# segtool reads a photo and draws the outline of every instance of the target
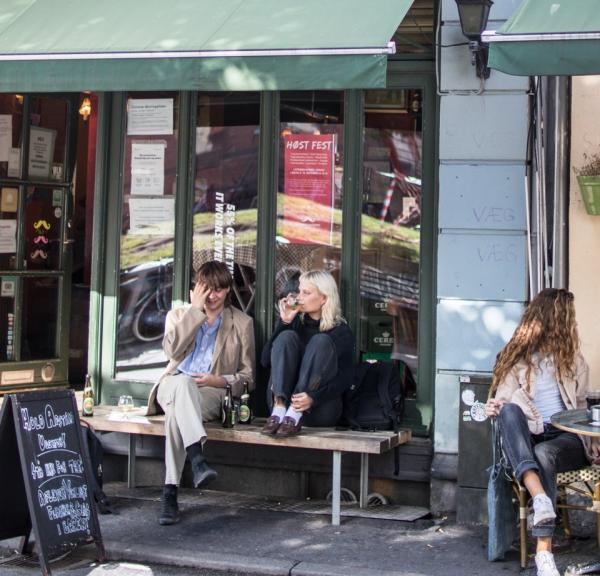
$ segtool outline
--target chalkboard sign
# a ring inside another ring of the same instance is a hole
[[[95,542],[100,560],[105,557],[93,495],[87,444],[83,444],[77,408],[73,392],[68,390],[58,390],[9,395],[5,398],[0,415],[0,508],[2,512],[0,519],[0,539],[23,536],[22,545],[24,550],[32,529],[43,573],[50,574],[48,560],[80,545]]]

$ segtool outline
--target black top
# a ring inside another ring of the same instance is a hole
[[[310,391],[310,395],[317,404],[341,396],[349,388],[353,381],[355,364],[354,357],[355,342],[353,333],[347,324],[343,322],[322,333],[328,335],[332,340],[336,351],[338,371],[335,377],[328,381],[322,383],[317,390]],[[296,316],[291,323],[286,324],[279,320],[269,340],[263,349],[261,356],[261,364],[265,367],[270,367],[271,359],[271,350],[273,342],[278,335],[286,330],[294,330],[298,335],[302,343],[306,346],[310,339],[319,332],[320,321],[315,320],[306,314]]]

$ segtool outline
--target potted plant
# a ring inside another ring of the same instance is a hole
[[[583,153],[584,164],[579,167],[574,169],[577,178],[584,203],[587,213],[591,215],[600,215],[600,153],[590,154]]]

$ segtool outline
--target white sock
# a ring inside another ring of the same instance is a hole
[[[297,424],[301,418],[303,413],[302,412],[298,412],[290,406],[285,414],[285,416],[290,417],[294,419],[295,424]]]
[[[286,409],[285,406],[274,406],[272,412],[271,416],[277,416],[279,419],[279,421],[282,421],[286,413]]]

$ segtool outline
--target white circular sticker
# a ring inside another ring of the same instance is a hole
[[[473,420],[479,422],[485,421],[487,417],[485,413],[485,404],[481,402],[476,401],[471,407],[470,412]]]
[[[54,211],[54,214],[56,218],[60,218],[62,214],[62,209],[60,207],[56,207]]]
[[[471,389],[465,389],[462,393],[461,397],[464,404],[468,406],[472,406],[474,404],[475,400],[475,394],[473,390]]]

